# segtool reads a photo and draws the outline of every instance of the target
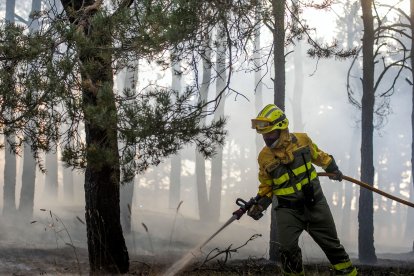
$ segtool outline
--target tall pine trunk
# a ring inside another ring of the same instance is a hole
[[[294,57],[294,65],[295,71],[294,70],[295,79],[294,77],[293,100],[293,119],[295,130],[300,132],[304,131],[304,125],[302,117],[302,111],[303,85],[304,81],[303,74],[303,65],[302,42],[299,40],[297,40],[295,48]]]
[[[274,63],[274,103],[284,111],[285,109],[285,57],[284,53],[285,33],[284,23],[285,5],[285,0],[273,0],[272,5],[274,22],[273,39]],[[277,261],[279,258],[278,238],[277,225],[276,213],[272,207],[271,216],[269,256],[271,261]],[[273,197],[273,206],[277,206],[276,197]]]
[[[20,193],[20,198],[19,211],[23,218],[24,219],[28,219],[32,218],[33,214],[34,204],[35,186],[36,174],[36,162],[31,151],[31,147],[29,143],[25,141],[24,146],[23,162],[22,179],[22,185]],[[31,14],[41,10],[41,0],[32,0]],[[37,19],[35,19],[29,23],[29,32],[32,33],[39,29],[39,23]]]
[[[254,31],[254,54],[253,52],[254,65],[256,69],[254,76],[255,82],[255,117],[260,112],[263,107],[263,88],[262,75],[261,71],[259,67],[261,63],[261,45],[260,41],[261,37],[260,25],[259,23],[261,19],[260,16],[260,11],[256,7],[255,15],[255,19],[256,27]],[[260,152],[264,145],[263,139],[260,135],[256,135],[255,141],[256,147],[256,156],[258,156]],[[257,167],[258,170],[258,164]]]
[[[179,151],[178,153],[171,157],[171,163],[170,179],[169,196],[169,208],[172,209],[177,208],[180,201],[181,183],[181,155]],[[182,72],[181,65],[180,61],[175,61],[172,68],[172,89],[176,91],[181,91]]]
[[[342,214],[340,231],[342,236],[347,240],[352,239],[353,234],[351,230],[351,213],[352,215],[351,205],[354,194],[354,190],[356,190],[356,185],[351,185],[348,183],[343,183],[343,192],[344,196],[343,203],[343,209]],[[356,127],[353,130],[351,142],[352,141],[349,151],[350,157],[348,161],[348,166],[346,172],[352,177],[356,178],[356,179],[360,177],[358,168],[359,168],[357,159],[358,155],[356,145],[360,144],[360,138],[359,133]],[[346,22],[347,49],[351,49],[352,48],[356,33],[354,25],[355,25],[354,20],[357,15],[359,10],[359,6],[358,2],[354,2],[349,11],[347,11]]]
[[[83,107],[85,128],[86,152],[87,163],[85,173],[85,216],[86,220],[89,260],[91,273],[99,274],[110,273],[126,273],[129,268],[129,257],[122,231],[120,220],[120,167],[117,136],[117,115],[113,87],[112,56],[108,49],[110,49],[112,41],[110,33],[103,24],[91,24],[95,10],[86,16],[88,17],[76,22],[74,17],[70,17],[71,23],[79,22],[84,25],[77,26],[79,32],[83,31],[84,38],[89,42],[78,46],[79,56],[82,67],[81,71]],[[91,6],[95,1],[91,0],[79,1],[61,0],[63,7],[68,15],[72,15],[84,6]],[[99,33],[99,37],[94,36],[94,32]]]
[[[58,195],[58,160],[57,156],[58,156],[57,150],[55,153],[51,152],[47,153],[45,157],[45,167],[46,171],[45,180],[45,194],[47,199],[49,199],[56,200]]]
[[[361,181],[373,185],[374,181],[373,148],[373,135],[374,129],[373,122],[375,98],[374,83],[374,61],[373,57],[374,37],[374,20],[372,14],[372,0],[367,1],[361,0],[361,4],[363,16],[363,22],[364,28],[362,52],[363,52],[363,85],[362,108],[361,143]],[[364,263],[373,263],[377,261],[374,245],[373,202],[373,193],[369,190],[360,187],[358,220],[359,224],[358,235],[358,244],[359,260]]]
[[[103,59],[93,52],[87,51],[83,52],[81,48],[80,58],[86,69],[89,62],[99,63],[101,69],[94,72],[83,72],[82,81],[91,84],[91,88],[85,86],[82,92],[84,103],[87,156],[88,161],[85,173],[85,213],[87,228],[88,247],[90,267],[92,272],[102,271],[112,273],[127,272],[129,268],[129,258],[122,231],[120,220],[120,174],[117,138],[116,111],[113,89],[113,79],[111,65],[111,58]],[[105,126],[98,122],[95,116],[108,118]],[[107,102],[98,101],[98,95],[105,95]],[[95,159],[102,154],[106,157],[100,160]],[[91,114],[92,108],[95,114]]]
[[[411,156],[411,180],[412,186],[410,189],[410,201],[413,202],[414,200],[414,87],[413,83],[411,87],[412,99],[412,106],[411,121],[412,133]],[[414,83],[414,0],[410,0],[410,14],[411,36],[411,51],[410,49],[411,57],[411,82]],[[408,208],[407,214],[407,218],[405,234],[406,238],[413,242],[414,239],[414,234],[413,236],[412,226],[414,226],[414,212],[413,208]],[[413,244],[414,247],[414,241]]]
[[[121,222],[122,228],[124,233],[129,233],[133,230],[132,227],[132,205],[134,192],[135,182],[135,178],[131,181],[123,184],[120,189],[120,204]],[[129,89],[135,91],[138,84],[139,65],[139,61],[134,61],[131,65],[131,67],[126,68],[124,82],[124,89]]]
[[[351,240],[353,235],[351,228],[351,220],[352,222],[351,214],[352,212],[351,207],[353,196],[354,186],[349,183],[344,183],[344,199],[342,211],[341,228],[340,226],[341,236],[346,240]],[[355,145],[359,144],[360,139],[358,134],[358,129],[354,128],[351,141],[354,141],[350,147],[349,152],[350,157],[348,162],[348,166],[346,172],[350,172],[346,174],[356,179],[360,177],[358,173],[357,154],[357,149],[355,149]]]
[[[74,199],[74,183],[73,170],[64,166],[61,166],[62,170],[63,193],[63,197],[66,202],[68,203],[72,203]]]
[[[304,81],[303,72],[303,62],[302,43],[300,39],[296,39],[294,50],[294,82],[292,103],[293,111],[293,116],[294,127],[295,131],[300,131],[300,132],[304,131],[304,125],[302,117],[302,111],[303,85]],[[299,24],[298,19],[295,19],[299,17],[298,11],[299,13],[299,4],[297,0],[292,2],[293,6],[293,12],[296,14],[296,18],[292,18],[294,19],[293,23],[297,28]]]
[[[275,23],[273,33],[273,47],[274,55],[273,59],[274,63],[274,102],[280,109],[285,110],[285,51],[284,53],[285,45],[285,28],[284,24],[285,6],[285,0],[272,0],[272,9],[274,21]]]
[[[25,143],[24,148],[22,178],[22,185],[20,193],[20,198],[19,211],[21,215],[22,215],[24,219],[28,219],[32,218],[33,214],[34,204],[35,184],[36,174],[36,165],[35,160],[32,154],[29,144]],[[35,1],[40,3],[40,0],[35,0]]]
[[[224,28],[220,28],[217,32],[217,39],[218,43],[216,61],[216,70],[217,74],[216,87],[216,97],[220,97],[220,101],[214,114],[214,120],[216,121],[225,116],[224,115],[225,99],[226,97],[224,89],[225,89],[227,80],[226,65],[226,53],[227,37]],[[222,179],[223,163],[223,148],[219,147],[216,154],[213,157],[211,163],[211,179],[209,203],[210,215],[210,221],[215,222],[219,221],[221,206]],[[222,96],[218,96],[220,92]]]
[[[11,147],[8,142],[15,143],[15,137],[13,133],[9,136],[5,137],[4,175],[3,190],[3,215],[14,215],[16,210],[15,189],[16,191],[16,174],[17,172],[16,157]],[[6,6],[6,21],[10,23],[15,23],[15,0],[8,0]],[[15,70],[13,64],[10,64],[10,70]],[[14,88],[11,88],[11,92],[15,90]],[[9,75],[12,76],[12,74]]]
[[[199,215],[200,220],[208,220],[209,215],[208,212],[208,199],[206,183],[205,160],[203,155],[196,150],[195,154],[196,156],[195,161],[196,178]],[[200,102],[206,102],[208,97],[208,93],[211,80],[211,71],[212,67],[211,58],[210,38],[207,32],[204,39],[204,51],[202,66],[203,71],[202,76],[202,81],[200,89]],[[205,124],[205,119],[203,118],[200,122],[200,124]]]

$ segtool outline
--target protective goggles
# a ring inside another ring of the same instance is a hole
[[[269,119],[265,118],[255,119],[251,119],[252,126],[252,129],[260,130],[264,130],[268,128],[273,126],[278,123],[281,122],[286,119],[286,116],[284,114],[277,119],[273,121],[272,121]]]
[[[276,121],[272,121],[265,119],[251,119],[252,126],[251,124],[252,129],[261,130],[263,130],[270,127],[274,125]]]

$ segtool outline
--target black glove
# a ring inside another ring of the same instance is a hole
[[[331,163],[328,166],[325,170],[328,173],[332,173],[336,175],[332,176],[329,177],[331,180],[342,181],[343,177],[343,175],[341,171],[339,169],[335,161],[335,160],[331,154],[330,156],[332,159]]]
[[[248,211],[247,210],[247,215],[251,217],[255,220],[259,220],[263,215],[263,213],[268,207],[272,202],[272,199],[266,196],[263,196],[258,200],[256,204],[252,205]]]
[[[232,213],[234,215],[236,215],[236,219],[238,220],[242,217],[245,212],[244,210],[240,208],[240,209],[237,210]]]

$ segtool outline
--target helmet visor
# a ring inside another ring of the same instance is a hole
[[[260,130],[263,130],[273,125],[269,120],[263,119],[251,119],[252,127],[251,125],[252,129]]]

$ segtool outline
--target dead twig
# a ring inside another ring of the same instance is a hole
[[[205,259],[201,264],[198,269],[202,267],[207,263],[221,255],[225,254],[224,260],[218,262],[222,267],[224,266],[229,258],[231,258],[231,254],[237,252],[237,250],[245,246],[251,241],[257,238],[263,236],[260,234],[254,234],[243,244],[235,248],[232,248],[232,244],[225,249],[221,251],[218,247],[214,249],[208,253]]]

